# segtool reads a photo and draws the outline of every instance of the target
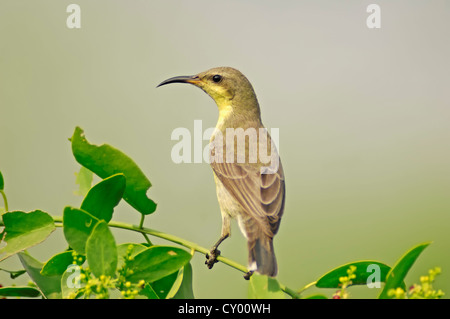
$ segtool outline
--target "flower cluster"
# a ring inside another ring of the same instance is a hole
[[[435,277],[441,273],[441,267],[436,267],[429,270],[427,275],[420,277],[420,284],[414,284],[406,291],[399,287],[398,288],[389,290],[388,296],[395,299],[438,299],[445,295],[442,290],[435,290],[432,285],[435,279]]]
[[[356,266],[352,265],[347,270],[347,276],[343,276],[339,278],[341,289],[336,291],[332,298],[335,299],[347,299],[349,295],[347,289],[351,284],[352,286],[352,279],[356,279],[356,275],[354,273],[356,270]]]
[[[133,245],[128,245],[126,253],[124,257],[124,263],[118,271],[119,275],[117,286],[117,288],[121,291],[121,295],[126,299],[134,299],[138,294],[145,284],[145,280],[140,280],[136,285],[127,280],[127,277],[133,274],[133,270],[129,268],[129,262],[135,258],[132,255]]]
[[[146,281],[142,280],[135,284],[127,281],[127,277],[133,273],[132,269],[128,269],[128,262],[134,259],[131,255],[133,247],[131,244],[127,250],[126,254],[124,257],[124,263],[119,271],[119,275],[116,279],[110,276],[101,275],[98,279],[90,270],[89,267],[80,267],[79,283],[81,287],[70,293],[66,298],[73,299],[78,298],[82,296],[87,299],[93,298],[100,299],[110,299],[110,292],[114,289],[118,289],[121,293],[122,298],[133,299],[137,296],[144,285]],[[81,266],[84,261],[84,258],[79,256],[74,250],[72,255],[74,259],[73,264],[76,265]]]

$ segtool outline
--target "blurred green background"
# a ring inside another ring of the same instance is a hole
[[[82,199],[72,194],[76,188],[74,173],[80,169],[72,156],[68,139],[77,125],[83,128],[90,143],[109,143],[132,157],[153,183],[149,196],[159,203],[157,211],[146,219],[146,226],[180,236],[209,248],[219,238],[221,221],[211,169],[207,164],[173,164],[170,156],[172,147],[171,132],[180,126],[193,130],[194,119],[203,119],[203,128],[214,127],[218,114],[216,106],[207,95],[192,86],[176,85],[154,89],[157,84],[172,76],[194,74],[216,66],[232,66],[242,71],[253,84],[260,102],[264,124],[269,128],[279,128],[281,156],[286,174],[287,198],[285,214],[274,243],[279,264],[279,281],[296,290],[337,265],[361,259],[376,259],[391,265],[410,247],[424,241],[433,240],[407,276],[407,285],[415,282],[432,267],[441,265],[443,272],[435,284],[450,296],[450,108],[449,100],[450,3],[444,0],[424,1],[234,1],[78,0],[81,10],[81,29],[68,29],[66,8],[72,1],[0,0],[0,169],[3,173],[11,210],[42,210],[60,216],[65,205],[79,205]],[[239,272],[219,263],[211,270],[206,269],[203,256],[198,254],[193,258],[195,296],[201,298],[246,298],[247,283]],[[221,246],[222,254],[245,265],[247,258],[245,239],[234,224],[232,237]],[[28,251],[43,262],[65,247],[62,232],[59,228],[45,243]],[[115,213],[114,220],[138,224],[140,215],[125,203],[121,203]],[[381,29],[368,29],[366,8],[372,2],[381,6]],[[142,241],[142,235],[115,230],[117,242]],[[375,297],[378,289],[350,288],[353,297]],[[16,256],[0,264],[7,269],[21,268]],[[0,283],[5,285],[11,282],[6,273],[0,271]],[[169,243],[155,238],[154,243]],[[22,276],[17,282],[27,282]],[[323,291],[330,296],[334,291]]]

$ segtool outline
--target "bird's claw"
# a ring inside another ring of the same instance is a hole
[[[217,258],[220,254],[220,251],[217,249],[212,249],[209,254],[207,252],[206,256],[206,260],[205,263],[208,267],[211,270],[214,265],[214,264],[218,262]]]
[[[253,275],[254,271],[252,270],[248,271],[248,272],[243,275],[245,276],[243,276],[245,280],[249,280],[252,275]]]

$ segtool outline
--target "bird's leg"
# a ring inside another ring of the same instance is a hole
[[[222,231],[221,236],[211,249],[209,253],[206,254],[206,259],[205,263],[208,267],[210,270],[214,265],[214,264],[218,262],[217,258],[220,254],[220,252],[217,248],[224,240],[230,236],[231,228],[230,221],[230,217],[226,214],[222,213]]]
[[[220,254],[220,250],[217,249],[220,244],[227,238],[229,237],[229,233],[225,235],[221,236],[219,240],[214,245],[211,249],[209,253],[206,254],[206,259],[205,263],[208,267],[210,270],[214,265],[214,264],[218,262],[217,258]]]

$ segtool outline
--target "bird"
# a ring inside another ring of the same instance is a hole
[[[285,205],[285,176],[279,155],[273,141],[262,123],[260,108],[256,94],[251,83],[239,70],[229,67],[216,67],[195,75],[185,76],[175,76],[160,83],[157,87],[174,83],[185,83],[193,85],[201,89],[211,97],[217,105],[219,113],[218,121],[210,140],[210,162],[213,172],[218,202],[220,207],[222,222],[221,236],[206,256],[205,263],[211,270],[221,252],[217,249],[221,243],[231,235],[231,219],[237,219],[239,228],[247,241],[248,255],[248,267],[244,277],[248,281],[254,272],[272,277],[277,276],[278,268],[273,243],[273,238],[278,232]],[[270,160],[261,155],[261,150],[266,150],[270,148]],[[229,138],[230,131],[236,134]],[[238,152],[244,148],[244,154]]]

